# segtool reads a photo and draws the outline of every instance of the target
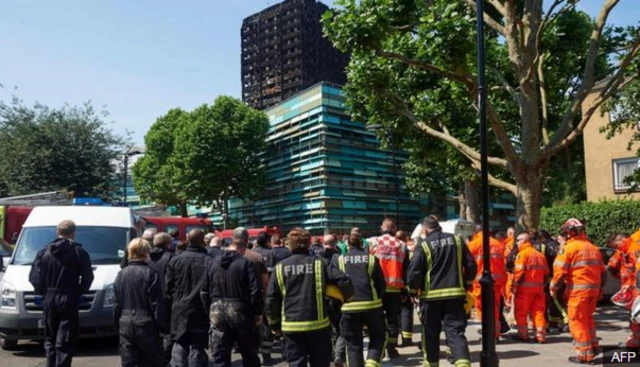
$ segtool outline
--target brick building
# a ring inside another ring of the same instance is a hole
[[[627,148],[635,133],[639,132],[640,124],[631,129],[625,129],[609,139],[601,129],[608,125],[610,121],[609,113],[602,114],[600,110],[595,112],[584,131],[584,142],[587,200],[596,201],[603,199],[616,199],[629,198],[640,199],[640,192],[630,192],[631,185],[625,182],[625,179],[640,167],[640,161],[636,153],[637,145]],[[597,87],[585,100],[582,107],[584,112],[589,107],[600,91]]]
[[[330,8],[326,5],[315,0],[286,0],[244,19],[241,30],[241,43],[242,97],[244,102],[258,109],[268,108],[301,91],[322,81],[342,85],[346,83],[345,69],[349,58],[336,50],[328,40],[322,36],[321,15]]]

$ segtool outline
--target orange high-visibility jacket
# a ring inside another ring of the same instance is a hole
[[[515,245],[514,237],[512,236],[507,236],[502,242],[502,243],[505,247],[505,251],[504,255],[506,259],[507,258],[513,249]]]
[[[405,271],[408,264],[408,254],[407,245],[403,242],[388,234],[370,239],[370,249],[371,253],[378,258],[384,275],[387,287],[386,292],[400,292],[405,286]]]
[[[553,291],[557,291],[563,282],[567,285],[566,295],[570,297],[573,296],[583,296],[587,297],[598,296],[601,291],[602,283],[606,269],[600,252],[598,248],[585,238],[587,237],[582,235],[577,237],[569,239],[565,245],[563,250],[556,258],[554,265],[554,273],[550,288]]]
[[[505,254],[505,245],[493,237],[490,237],[490,250],[491,272],[496,284],[503,284],[506,280],[506,270],[505,265],[506,261]],[[468,246],[471,254],[475,260],[477,265],[477,275],[474,282],[478,282],[484,269],[482,241],[482,232],[478,232],[469,243]]]
[[[526,242],[520,245],[515,262],[514,277],[513,291],[518,294],[533,293],[540,293],[544,292],[544,285],[549,275],[549,268],[547,264],[545,256],[536,250],[530,242]]]

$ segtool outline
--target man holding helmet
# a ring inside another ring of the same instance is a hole
[[[573,338],[577,356],[568,357],[569,362],[581,364],[594,364],[594,359],[598,351],[598,343],[596,335],[595,323],[593,317],[598,301],[601,297],[606,280],[606,269],[599,249],[587,239],[584,225],[578,220],[572,218],[565,222],[561,229],[562,235],[566,237],[567,241],[563,249],[556,258],[554,265],[554,276],[550,286],[550,292],[553,297],[560,288],[562,283],[566,283],[566,290],[570,332]]]

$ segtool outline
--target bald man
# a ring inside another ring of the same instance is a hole
[[[187,238],[188,242],[184,252],[170,260],[165,270],[165,276],[166,296],[171,306],[171,331],[174,344],[172,352],[171,366],[182,367],[206,367],[208,363],[208,357],[205,351],[208,342],[209,322],[208,312],[202,304],[199,291],[194,291],[202,288],[207,269],[214,260],[205,250],[204,233],[199,229],[193,229],[188,234]]]

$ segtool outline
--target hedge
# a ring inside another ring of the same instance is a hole
[[[613,201],[589,202],[583,202],[579,204],[559,206],[548,208],[543,208],[541,212],[540,224],[540,228],[548,230],[551,234],[558,234],[563,224],[567,219],[572,218],[583,219],[587,222],[586,226],[588,237],[597,245],[605,245],[606,241],[610,234],[615,232],[619,232],[631,234],[637,230],[640,219],[640,201],[628,200],[615,200]]]

